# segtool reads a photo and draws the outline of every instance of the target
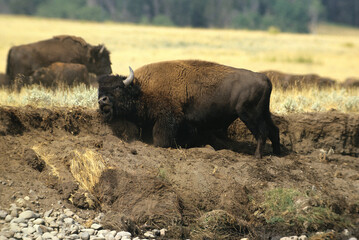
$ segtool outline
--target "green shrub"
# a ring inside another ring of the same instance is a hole
[[[265,198],[261,205],[261,209],[263,210],[263,215],[267,223],[272,224],[281,224],[286,227],[302,228],[302,230],[317,230],[321,229],[325,230],[327,226],[335,226],[339,228],[342,228],[350,226],[350,221],[335,213],[327,206],[323,203],[319,204],[313,199],[321,199],[321,196],[317,193],[310,192],[310,194],[305,194],[296,189],[288,188],[279,188],[281,187],[268,190],[265,194]],[[313,205],[314,201],[316,205]]]

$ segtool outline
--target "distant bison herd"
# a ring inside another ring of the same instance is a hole
[[[179,60],[148,64],[138,69],[134,73],[130,67],[130,75],[126,77],[112,74],[110,52],[102,45],[92,46],[79,37],[63,35],[34,43],[12,47],[8,53],[6,74],[0,74],[0,85],[14,89],[20,90],[22,86],[36,84],[55,89],[61,86],[73,86],[81,84],[98,86],[98,98],[99,110],[105,121],[110,123],[120,118],[125,119],[135,124],[140,128],[151,133],[153,144],[162,147],[171,147],[179,144],[187,146],[195,145],[196,136],[207,131],[218,130],[226,130],[231,123],[238,117],[242,120],[254,136],[257,142],[255,157],[262,158],[263,150],[267,137],[272,142],[273,152],[279,155],[280,149],[279,130],[272,121],[269,109],[270,97],[273,86],[284,90],[296,87],[301,88],[315,85],[320,88],[336,86],[336,81],[313,74],[303,75],[292,75],[274,71],[256,73],[248,70],[235,68],[210,62],[195,60]],[[342,84],[343,87],[359,87],[359,79],[351,78]]]
[[[51,39],[41,41],[29,44],[12,47],[9,51],[7,60],[6,75],[2,75],[1,83],[6,86],[12,86],[17,83],[16,79],[20,79],[22,85],[40,84],[46,87],[57,87],[61,85],[70,86],[82,83],[89,86],[91,77],[90,74],[100,75],[112,73],[110,57],[109,51],[102,45],[93,46],[89,44],[83,39],[79,37],[64,35],[56,36]]]

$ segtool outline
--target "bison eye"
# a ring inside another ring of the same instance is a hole
[[[122,87],[120,86],[116,86],[114,90],[117,91],[115,92],[121,91]]]

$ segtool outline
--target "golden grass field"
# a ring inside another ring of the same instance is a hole
[[[0,15],[0,22],[3,27],[0,36],[0,72],[5,72],[7,53],[11,46],[29,43],[49,38],[55,35],[67,34],[80,36],[93,45],[104,43],[111,53],[113,73],[128,74],[128,65],[135,69],[145,64],[158,61],[180,59],[197,59],[213,61],[223,64],[255,71],[276,70],[288,73],[304,74],[309,73],[315,73],[325,77],[329,77],[340,82],[349,77],[359,77],[359,29],[348,28],[325,25],[319,27],[316,34],[272,33],[268,31],[261,31],[183,28],[146,26],[108,22],[101,23],[39,18],[7,15]],[[333,89],[324,94],[324,98],[331,94],[343,96],[338,98],[334,97],[331,103],[320,102],[318,107],[314,106],[315,100],[311,99],[321,93],[304,91],[285,92],[273,90],[271,109],[278,112],[299,111],[323,111],[335,108],[344,111],[359,111],[359,107],[349,107],[341,108],[336,106],[339,98],[344,106],[347,96],[352,100],[359,95],[359,90],[346,91]],[[23,101],[3,90],[0,93],[0,104],[27,104]],[[295,95],[300,97],[297,101],[306,98],[309,105],[290,110],[287,105],[301,105],[287,102]],[[88,107],[96,107],[96,100],[93,104]],[[28,94],[23,92],[21,96]]]

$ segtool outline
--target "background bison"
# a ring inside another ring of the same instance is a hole
[[[267,76],[271,81],[273,85],[274,86],[286,90],[284,89],[298,88],[300,89],[304,87],[311,87],[315,86],[320,88],[327,87],[335,86],[336,82],[337,81],[331,80],[333,79],[321,77],[315,74],[311,74],[299,75],[283,73],[278,71],[263,71],[262,73],[266,74]]]
[[[10,81],[9,77],[5,74],[4,73],[0,73],[0,87],[8,87],[10,85]]]
[[[347,78],[341,85],[342,87],[347,88],[358,88],[359,86],[359,78],[351,77],[349,78]]]
[[[153,142],[156,146],[166,147],[175,145],[183,137],[193,136],[193,132],[226,129],[238,117],[245,123],[257,140],[257,148],[255,154],[257,158],[262,157],[263,149],[267,136],[272,141],[274,153],[280,153],[278,128],[273,124],[269,110],[269,104],[272,85],[266,76],[262,74],[203,61],[188,60],[186,61],[172,61],[156,63],[143,66],[133,74],[132,69],[129,78],[118,76],[103,76],[99,78],[99,106],[102,114],[107,121],[119,117],[123,117],[138,124],[142,128],[152,130]]]
[[[46,67],[56,62],[71,63],[76,63],[85,65],[88,71],[97,75],[112,73],[109,51],[103,45],[93,46],[87,43],[82,38],[73,36],[63,35],[54,37],[51,39],[41,41],[29,44],[11,47],[8,54],[6,73],[13,80],[17,74],[22,74],[26,76],[30,76],[38,69],[42,67]]]
[[[80,64],[66,63],[57,62],[52,64],[48,67],[43,67],[36,70],[29,79],[31,81],[27,84],[40,84],[46,87],[53,87],[55,88],[61,86],[73,86],[78,85],[82,83],[89,87],[89,74],[85,65]]]

